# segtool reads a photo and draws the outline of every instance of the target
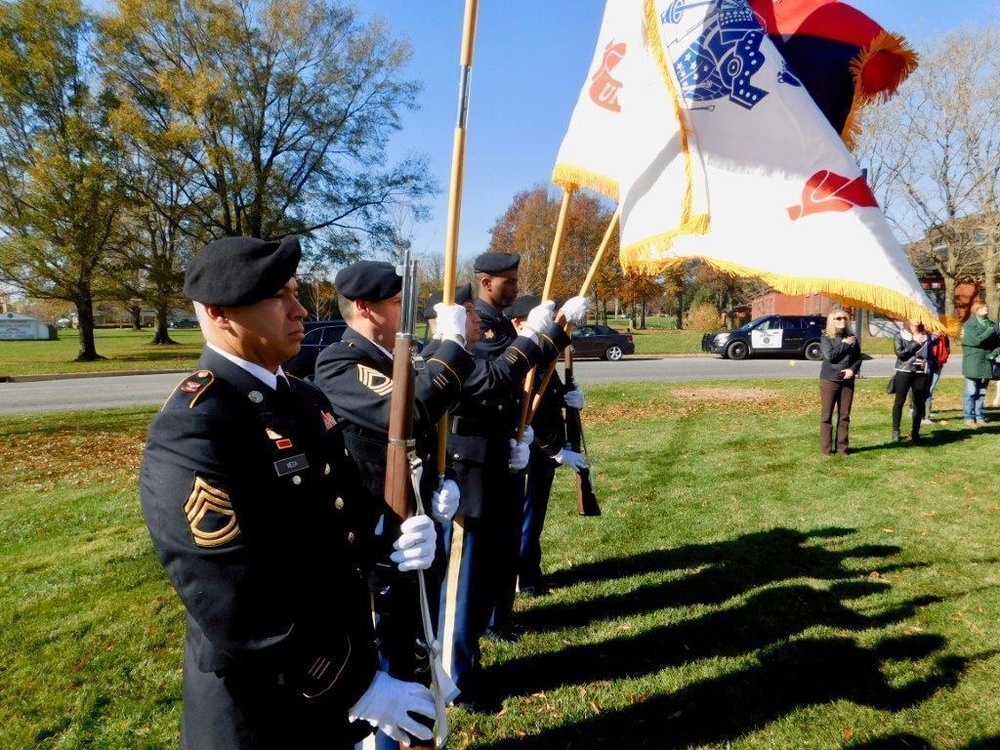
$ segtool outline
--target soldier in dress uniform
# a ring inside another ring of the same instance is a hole
[[[316,387],[284,375],[280,364],[299,350],[306,311],[297,300],[294,275],[301,254],[297,237],[273,242],[232,236],[210,243],[187,268],[184,291],[193,301],[206,344],[197,371],[183,379],[151,424],[140,477],[142,510],[155,548],[187,613],[181,746],[186,750],[350,748],[376,725],[403,741],[408,733],[427,739],[432,733],[414,717],[434,718],[433,695],[421,684],[396,680],[378,668],[366,580],[367,569],[381,552],[371,545],[372,510],[358,499],[358,484],[328,400]],[[405,527],[390,558],[404,569],[428,566],[433,558],[434,528],[426,519]]]
[[[315,383],[328,396],[352,458],[360,471],[369,506],[383,518],[379,528],[385,533],[395,533],[384,497],[393,367],[393,346],[400,324],[402,279],[391,262],[361,261],[340,270],[335,279],[341,313],[348,326],[341,340],[329,346],[317,357]],[[413,431],[416,454],[422,461],[421,496],[438,522],[450,521],[459,503],[459,490],[452,477],[441,480],[436,473],[437,429],[439,421],[459,395],[462,383],[474,369],[473,357],[465,350],[466,311],[462,305],[438,305],[440,342],[432,356],[426,356],[414,379]],[[412,676],[417,669],[428,674],[421,657],[428,652],[422,631],[417,582],[412,574],[402,574],[389,565],[378,565],[371,577],[382,667],[395,677]],[[429,571],[425,578],[432,619],[436,619],[441,569]],[[379,732],[376,746],[395,749],[395,741]]]
[[[548,385],[543,393],[531,422],[534,439],[531,444],[523,504],[523,515],[517,576],[518,591],[527,596],[543,595],[547,590],[542,576],[540,539],[545,520],[549,498],[556,468],[565,465],[576,471],[588,465],[584,456],[568,448],[563,405],[582,409],[584,398],[579,388],[568,389],[554,371]],[[538,295],[524,295],[518,298],[504,311],[517,328],[524,323],[530,311],[542,301]],[[535,393],[541,385],[542,376],[535,381]]]
[[[443,590],[441,639],[444,645],[445,665],[469,701],[475,701],[474,675],[479,663],[479,638],[485,634],[493,611],[507,596],[507,581],[515,574],[520,532],[521,492],[518,488],[518,474],[527,464],[528,440],[518,443],[516,435],[524,376],[532,366],[546,367],[569,342],[561,324],[553,320],[553,303],[544,303],[530,312],[522,335],[518,336],[502,311],[516,297],[518,255],[490,252],[475,259],[477,278],[475,312],[481,319],[481,337],[472,350],[477,366],[462,388],[462,398],[449,419],[448,455],[457,476],[462,495],[457,520],[445,529],[445,544],[450,556],[449,577]]]

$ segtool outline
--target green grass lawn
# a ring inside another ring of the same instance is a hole
[[[80,349],[76,331],[63,329],[57,341],[0,341],[0,381],[7,377],[18,376],[168,369],[187,370],[196,366],[203,340],[199,329],[171,329],[170,334],[176,345],[156,346],[149,344],[153,334],[148,330],[138,332],[128,329],[102,329],[95,331],[97,352],[106,358],[95,362],[78,363],[73,361]],[[634,331],[637,355],[676,355],[701,354],[701,332],[668,329],[660,325],[652,325],[646,330]],[[864,339],[864,351],[869,354],[887,354],[892,352],[892,340],[870,338]],[[623,332],[626,328],[626,321],[618,321],[611,324]]]
[[[1000,746],[1000,510],[994,457],[1000,449],[1000,426],[968,431],[960,418],[960,379],[945,379],[935,402],[948,421],[925,430],[925,446],[889,445],[890,403],[879,380],[861,381],[855,404],[851,456],[827,458],[817,452],[817,384],[807,381],[668,383],[591,386],[584,413],[602,517],[577,517],[571,474],[558,473],[543,541],[545,570],[555,588],[551,596],[516,603],[527,632],[517,643],[486,644],[484,661],[490,688],[478,713],[453,710],[451,748],[670,748],[752,750],[994,750]],[[176,748],[181,689],[182,611],[150,547],[136,499],[136,476],[150,409],[1,418],[0,609],[0,749]]]
[[[170,337],[177,343],[173,345],[151,345],[152,330],[137,331],[124,329],[99,329],[94,332],[97,352],[106,359],[90,362],[74,362],[80,348],[77,331],[64,329],[59,332],[60,338],[54,341],[0,341],[0,378],[28,375],[168,369],[194,369],[203,343],[200,329],[170,329]]]

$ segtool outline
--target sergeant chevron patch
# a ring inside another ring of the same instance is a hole
[[[228,493],[211,485],[200,477],[196,476],[193,488],[185,504],[184,509],[195,543],[202,547],[216,547],[225,544],[233,539],[239,534],[240,530]]]
[[[393,385],[391,377],[385,375],[367,365],[357,364],[360,383],[378,395],[383,396],[388,395],[392,390]]]

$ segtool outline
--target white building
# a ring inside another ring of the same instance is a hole
[[[0,341],[7,340],[48,340],[56,337],[50,331],[50,326],[31,316],[12,312],[2,312],[0,316]]]

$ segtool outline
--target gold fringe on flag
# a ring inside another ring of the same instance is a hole
[[[931,316],[923,305],[905,295],[884,287],[851,280],[785,276],[703,256],[689,256],[666,258],[652,258],[641,243],[621,250],[621,263],[625,271],[651,276],[658,276],[690,260],[698,260],[718,271],[735,276],[758,278],[777,291],[791,295],[821,294],[833,300],[849,306],[856,306],[875,311],[895,320],[918,320],[932,330],[957,335],[957,321],[944,320]]]
[[[861,131],[859,119],[861,111],[871,103],[884,101],[893,95],[901,84],[911,75],[918,65],[918,55],[901,35],[883,30],[871,41],[869,45],[860,51],[850,63],[850,70],[854,81],[855,89],[852,106],[840,136],[848,148],[853,150],[855,142]],[[872,65],[882,70],[884,80],[874,89],[865,85],[864,69],[867,65]]]

